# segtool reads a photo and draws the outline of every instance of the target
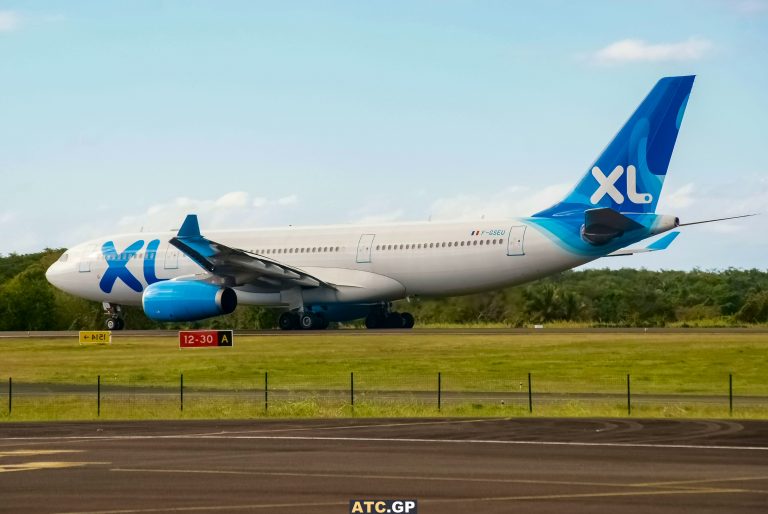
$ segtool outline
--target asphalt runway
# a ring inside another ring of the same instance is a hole
[[[378,329],[374,330],[362,329],[295,330],[283,331],[278,329],[268,330],[236,330],[234,335],[249,336],[305,336],[309,337],[318,335],[331,336],[353,336],[398,335],[414,336],[433,335],[524,335],[539,334],[543,335],[566,334],[726,334],[768,334],[768,328],[764,327],[741,328],[737,327],[721,328],[672,328],[661,327],[657,328],[544,328],[540,329],[530,328],[426,328],[404,329]],[[78,337],[78,331],[4,331],[0,333],[0,338],[67,338]],[[124,330],[112,332],[114,337],[178,337],[178,330]]]
[[[698,513],[761,512],[768,510],[768,421],[595,419],[354,419],[350,420],[133,422],[0,424],[0,512],[90,513],[197,512],[257,512],[348,513],[350,499],[417,499],[419,513],[515,512],[570,513],[600,512],[643,513],[694,512]]]

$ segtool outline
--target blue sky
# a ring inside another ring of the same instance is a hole
[[[66,246],[106,233],[176,228],[186,212],[198,212],[205,228],[451,219],[527,215],[557,201],[580,177],[657,80],[664,75],[698,75],[658,209],[691,220],[768,210],[768,165],[762,155],[768,143],[768,0],[700,1],[545,2],[212,2],[0,2],[0,254]],[[598,265],[676,269],[768,266],[768,231],[764,217],[689,228],[666,253],[599,261]]]

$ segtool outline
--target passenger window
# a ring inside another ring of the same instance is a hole
[[[478,243],[477,239],[476,241],[475,239],[473,242],[473,245],[477,245]]]
[[[452,242],[448,242],[448,247],[452,247]]]

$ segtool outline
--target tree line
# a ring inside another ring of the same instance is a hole
[[[653,271],[626,268],[619,270],[595,269],[565,272],[525,285],[461,297],[413,299],[394,308],[413,312],[418,324],[500,324],[519,327],[542,323],[578,323],[587,326],[623,327],[651,327],[677,325],[733,326],[768,322],[768,271],[732,269],[713,271]],[[38,253],[0,257],[0,330],[70,330],[102,328],[105,319],[100,304],[75,297],[52,287],[45,278],[45,271],[64,251],[49,249]],[[277,310],[250,306],[239,306],[233,314],[190,324],[160,324],[147,318],[139,307],[126,308],[127,325],[133,329],[190,327],[252,329],[276,327]]]

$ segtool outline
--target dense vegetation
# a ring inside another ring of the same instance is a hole
[[[593,326],[740,325],[768,322],[768,272],[759,270],[689,271],[656,271],[624,269],[618,271],[604,270],[570,271],[526,285],[482,294],[443,299],[418,299],[397,308],[413,312],[419,324],[502,324],[510,326],[525,326],[537,323],[576,323]],[[61,255],[62,250],[47,250],[37,254],[0,256],[0,330],[39,330],[101,328],[104,319],[100,304],[73,297],[52,287],[45,279],[45,269]],[[194,324],[200,326],[244,328],[270,328],[275,326],[276,311],[242,305],[232,315]],[[145,317],[139,308],[129,308],[126,316],[128,327],[138,329],[162,326]]]

